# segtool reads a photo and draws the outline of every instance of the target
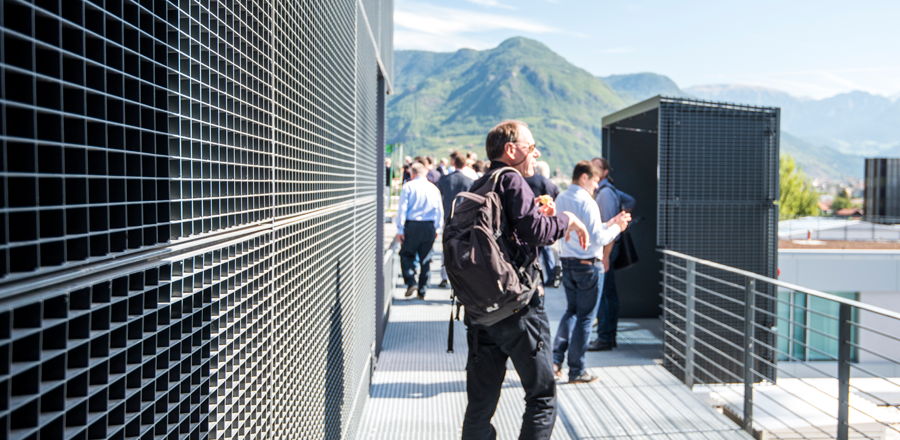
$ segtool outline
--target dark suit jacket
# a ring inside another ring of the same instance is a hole
[[[559,188],[554,183],[544,176],[535,173],[533,176],[525,178],[525,179],[535,196],[549,195],[554,199],[559,195]]]
[[[457,194],[461,192],[468,191],[474,181],[458,171],[455,171],[445,176],[438,181],[437,186],[441,193],[444,210],[445,220],[449,220],[453,201]]]

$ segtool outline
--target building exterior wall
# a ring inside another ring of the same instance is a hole
[[[0,438],[352,438],[367,392],[375,335],[376,257],[383,245],[377,234],[384,100],[378,96],[391,89],[392,2],[343,0],[271,2],[127,0],[4,2],[0,29],[3,130],[0,173]]]
[[[783,250],[779,251],[780,280],[829,293],[841,293],[852,292],[857,293],[860,302],[900,313],[900,251],[892,250]],[[858,362],[885,362],[883,356],[889,359],[900,359],[900,344],[870,331],[859,331],[858,336],[858,345],[862,348],[858,354]],[[896,335],[900,330],[900,322],[871,312],[861,311],[858,313],[859,325],[890,335]]]

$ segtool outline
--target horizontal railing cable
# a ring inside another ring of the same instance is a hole
[[[861,429],[859,417],[866,418],[892,432],[900,432],[900,428],[864,406],[850,403],[850,393],[880,406],[891,406],[886,397],[870,385],[851,380],[854,372],[884,383],[885,390],[900,389],[897,379],[878,374],[868,365],[857,360],[861,354],[890,365],[900,365],[886,350],[862,346],[857,339],[862,332],[883,338],[882,341],[900,342],[900,338],[883,329],[859,323],[859,310],[900,322],[900,313],[831,294],[781,281],[744,270],[664,249],[661,287],[664,291],[663,318],[666,349],[663,356],[668,366],[683,373],[687,384],[702,384],[718,395],[725,389],[744,400],[743,428],[751,432],[753,412],[769,415],[775,422],[776,433],[761,427],[770,438],[778,438],[788,430],[802,438],[819,437],[805,429],[801,431],[772,413],[773,406],[784,410],[825,436],[846,440],[851,435],[872,438]],[[829,433],[821,423],[809,419],[790,399],[807,402],[807,406],[837,422],[834,432]],[[812,398],[802,389],[779,385],[774,379],[778,376],[812,389],[819,397]],[[760,386],[775,387],[780,394],[762,393],[754,399],[761,404],[754,404],[753,389]],[[706,269],[716,270],[742,278],[746,284],[720,278]],[[838,307],[831,312],[809,298],[818,298]],[[833,414],[826,400],[837,400],[838,412]],[[780,368],[779,362],[795,364],[804,369]],[[818,377],[830,379],[835,382],[818,382]],[[850,410],[855,414],[854,424],[850,423]],[[812,377],[804,377],[803,370],[811,373]],[[733,307],[743,308],[743,314]]]
[[[698,263],[744,276],[748,278],[764,282],[798,292],[807,294],[839,303],[847,305],[894,319],[900,320],[900,313],[895,312],[879,307],[844,298],[816,290],[766,277],[755,273],[731,267],[710,261],[701,259],[677,252],[669,250],[661,250],[662,253]]]

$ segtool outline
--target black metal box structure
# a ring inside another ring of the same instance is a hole
[[[3,89],[0,176],[0,439],[223,439],[266,438],[301,439],[353,437],[368,390],[376,326],[375,300],[380,286],[384,104],[392,73],[392,1],[367,0],[260,2],[178,0],[6,0],[0,16],[0,79]]]
[[[682,376],[683,361],[672,347],[684,333],[683,308],[684,298],[661,298],[662,263],[655,248],[669,249],[771,277],[776,276],[778,201],[779,109],[656,96],[603,118],[604,156],[610,161],[617,187],[637,197],[637,207],[633,215],[642,219],[634,225],[632,234],[642,262],[616,274],[623,316],[656,317],[662,312],[666,328],[666,367],[675,374]],[[725,373],[742,373],[729,369],[728,355],[740,360],[739,351],[700,333],[697,351],[699,373],[725,368]],[[710,297],[706,306],[698,302],[698,311],[734,329],[742,329],[743,321],[730,315],[744,316],[742,305]],[[757,302],[757,307],[771,314],[757,313],[757,320],[761,327],[770,327],[774,317],[775,304]],[[743,302],[743,289],[717,285],[717,291],[726,291],[736,299]],[[720,336],[736,339],[725,327]],[[759,338],[771,339],[769,332],[760,330]],[[698,276],[698,290],[709,283]],[[717,272],[716,277],[728,279],[726,275]],[[770,353],[763,353],[762,358],[772,358]],[[762,365],[758,371],[771,371]]]
[[[868,221],[875,222],[896,223],[900,222],[900,158],[866,158],[865,163],[865,178],[864,213]]]

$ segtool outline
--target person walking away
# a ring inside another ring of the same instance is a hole
[[[505,375],[507,359],[511,359],[525,390],[525,409],[519,435],[519,439],[549,439],[556,417],[555,384],[549,350],[549,325],[543,303],[543,288],[535,282],[534,290],[523,298],[527,304],[498,322],[478,323],[478,316],[467,307],[466,316],[468,355],[466,369],[467,404],[462,433],[462,439],[494,439],[498,434],[490,422],[496,409]],[[538,269],[535,260],[538,246],[547,245],[572,232],[577,234],[579,242],[586,245],[586,229],[574,215],[557,212],[552,202],[545,206],[537,206],[535,197],[522,176],[534,175],[534,163],[541,153],[536,149],[533,136],[524,122],[509,120],[500,123],[488,132],[485,148],[492,165],[485,175],[472,184],[472,189],[493,183],[493,174],[499,172],[494,190],[499,197],[502,208],[501,220],[503,233],[499,239],[506,248],[514,266],[528,272],[524,278],[534,280]],[[519,173],[502,169],[510,166]]]
[[[588,383],[596,381],[597,377],[587,371],[585,365],[586,352],[592,319],[596,312],[601,293],[604,270],[601,262],[604,246],[613,241],[620,232],[625,230],[630,220],[630,214],[622,212],[605,223],[601,220],[600,211],[592,196],[600,179],[600,171],[588,161],[581,161],[575,165],[572,176],[572,185],[556,199],[556,209],[571,212],[583,222],[588,232],[589,244],[585,250],[568,242],[562,243],[561,254],[563,281],[566,297],[566,311],[560,320],[554,343],[553,354],[553,365],[555,376],[561,379],[563,362],[568,354],[568,383]]]
[[[615,260],[620,250],[618,238],[604,248],[604,257],[603,262],[606,270],[603,282],[603,286],[600,304],[597,310],[597,338],[590,342],[588,346],[588,351],[601,351],[610,350],[618,345],[616,341],[619,310],[619,300],[615,278],[615,272],[610,263]],[[617,189],[613,184],[609,175],[612,169],[606,159],[600,157],[592,159],[592,163],[601,171],[601,178],[598,190],[595,195],[595,199],[600,209],[601,217],[604,221],[608,221],[619,212],[623,210],[631,212],[636,205],[636,201],[632,196]]]
[[[437,186],[441,194],[445,224],[449,219],[456,196],[461,192],[469,190],[474,180],[468,177],[462,170],[467,167],[465,158],[460,155],[453,155],[453,164],[455,171],[441,178],[438,182]],[[445,263],[442,258],[441,271],[441,280],[439,287],[444,288],[448,287],[448,278],[446,272]]]
[[[406,287],[405,298],[417,294],[419,299],[424,299],[428,282],[433,244],[443,225],[444,218],[441,197],[437,188],[426,179],[427,170],[422,163],[416,162],[409,167],[413,178],[402,186],[397,214],[397,238],[401,241],[400,256],[402,273]],[[419,263],[419,275],[416,281],[415,262],[418,257]]]
[[[549,178],[549,165],[544,161],[537,161],[535,169],[536,171],[534,175],[525,179],[535,196],[547,195],[554,199],[559,195],[559,188]],[[558,287],[561,279],[561,267],[558,262],[552,246],[540,246],[539,251],[540,259],[542,263],[544,286],[554,287]]]

